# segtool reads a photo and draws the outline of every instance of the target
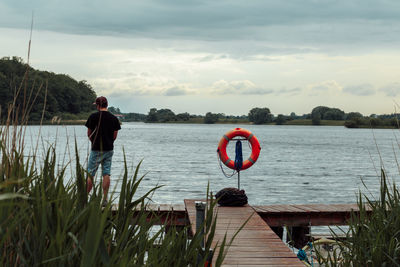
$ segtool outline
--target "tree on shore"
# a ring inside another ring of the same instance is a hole
[[[161,109],[157,111],[157,117],[159,122],[167,122],[176,121],[176,117],[174,112],[169,109]]]
[[[361,113],[357,112],[349,112],[351,113],[346,114],[346,120],[353,120],[359,118],[363,118],[363,115]]]
[[[189,121],[190,117],[190,114],[187,112],[183,113],[180,113],[176,115],[177,120],[180,121]]]
[[[162,122],[162,123],[175,121],[178,119],[177,118],[174,112],[173,112],[169,109],[162,109],[158,110],[155,108],[151,108],[145,120],[147,122]]]
[[[6,115],[8,110],[8,106],[13,103],[15,97],[15,108],[20,112],[25,108],[31,107],[29,114],[30,121],[41,121],[43,109],[44,111],[44,120],[50,120],[53,116],[58,116],[63,118],[70,117],[75,117],[96,110],[92,104],[96,98],[96,94],[90,85],[85,80],[78,81],[65,74],[56,74],[51,72],[35,70],[23,62],[22,58],[16,57],[4,57],[0,59],[0,101],[2,120]]]
[[[151,108],[146,118],[146,122],[156,122],[158,121],[157,114],[157,109],[155,108]]]
[[[110,106],[109,108],[108,106],[108,111],[114,114],[121,114],[122,113],[120,109],[118,107],[116,108],[112,106]]]
[[[259,107],[251,109],[248,115],[249,121],[254,123],[255,124],[262,124],[272,122],[273,116],[271,113],[269,108],[257,108]]]
[[[286,118],[283,114],[279,114],[275,120],[276,125],[281,125],[285,123],[286,122]]]
[[[336,108],[331,108],[324,106],[317,106],[312,110],[311,115],[312,124],[315,125],[320,125],[322,119],[323,120],[344,120],[345,116],[345,112],[341,110]]]
[[[371,117],[372,116],[366,117],[351,117],[345,121],[345,122],[344,126],[348,128],[399,128],[399,119],[400,115],[398,114],[393,114],[389,115],[382,115]]]
[[[209,112],[207,112],[204,118],[204,123],[209,124],[213,124],[217,122],[219,118],[218,114],[213,113]]]

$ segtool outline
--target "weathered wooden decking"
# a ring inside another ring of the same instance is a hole
[[[228,249],[225,259],[222,266],[226,267],[235,266],[257,267],[266,266],[304,266],[297,258],[297,257],[282,241],[252,207],[247,205],[243,207],[217,207],[218,214],[216,231],[213,242],[214,246],[219,239],[219,245],[226,234],[228,242],[239,228],[249,219],[244,227],[235,238],[232,244]],[[192,231],[195,232],[196,222],[196,215],[195,200],[185,200],[186,211],[192,226]],[[216,256],[219,251],[215,251]]]
[[[286,204],[284,205],[264,205],[252,206],[257,213],[270,227],[295,226],[310,226],[345,225],[350,217],[350,212],[358,212],[358,208],[357,204],[312,204],[302,205]],[[171,224],[183,226],[188,225],[185,205],[181,204],[152,204],[147,207],[149,212],[155,212],[163,219],[167,218],[172,220]],[[117,210],[117,205],[114,209],[115,213]],[[159,222],[164,224],[164,221]]]
[[[247,225],[245,229],[243,229],[230,249],[223,266],[246,266],[250,267],[271,266],[303,266],[287,263],[283,256],[290,255],[289,260],[298,264],[292,254],[288,254],[288,249],[278,237],[271,233],[271,229],[280,236],[284,235],[282,227],[286,226],[291,229],[291,238],[295,247],[300,248],[304,246],[304,238],[309,239],[308,233],[309,226],[346,225],[352,213],[358,214],[359,208],[357,204],[309,204],[299,205],[287,204],[285,205],[269,205],[246,207],[246,211],[241,212],[241,208],[218,207],[218,220],[217,225],[219,230],[216,236],[220,240],[227,231],[229,241],[229,239],[249,216],[254,213],[252,218]],[[193,225],[192,230],[195,230],[195,207],[194,200],[185,200],[185,205],[179,204],[151,204],[145,207],[153,224],[172,225],[179,227]],[[251,264],[242,265],[237,262],[250,256]],[[118,212],[118,206],[114,204],[113,209],[114,213]],[[367,211],[371,211],[370,207],[366,207]],[[158,220],[154,220],[154,214]],[[269,245],[265,245],[266,239]],[[261,232],[265,232],[262,234],[257,234]],[[267,256],[268,260],[264,259]]]

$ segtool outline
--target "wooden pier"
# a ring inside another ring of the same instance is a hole
[[[236,266],[260,267],[261,266],[287,266],[300,267],[304,266],[298,259],[296,255],[291,251],[257,213],[251,206],[247,205],[242,207],[216,207],[218,216],[216,224],[216,230],[213,241],[213,248],[218,241],[219,245],[226,234],[228,242],[242,225],[247,222],[235,238],[231,246],[226,248],[227,252],[225,259],[221,265],[225,267]],[[186,209],[193,232],[196,224],[196,215],[195,200],[184,200]],[[214,254],[218,255],[218,247]]]
[[[218,216],[217,225],[217,230],[214,242],[223,238],[226,232],[228,241],[240,226],[252,215],[244,229],[241,230],[230,248],[223,264],[224,267],[237,266],[255,267],[268,266],[304,266],[297,258],[295,254],[282,242],[283,226],[288,227],[292,232],[295,247],[301,248],[309,239],[308,232],[310,226],[346,225],[348,220],[353,212],[357,214],[359,207],[355,204],[308,204],[306,205],[265,205],[238,207],[217,207]],[[195,232],[196,218],[195,200],[184,200],[184,205],[150,205],[146,207],[149,212],[149,217],[154,218],[155,213],[160,220],[155,223],[186,227],[191,226],[192,231]],[[117,212],[116,206],[113,211]]]

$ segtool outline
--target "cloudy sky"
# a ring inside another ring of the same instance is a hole
[[[112,0],[63,0],[0,0],[0,56],[20,56],[26,61],[32,14],[34,18],[30,63],[34,68],[67,74],[78,80],[86,80],[92,85],[97,94],[107,96],[111,105],[118,107],[124,112],[134,112],[147,113],[150,108],[169,108],[176,113],[187,112],[194,114],[204,114],[208,111],[236,115],[247,114],[252,107],[269,107],[274,114],[309,113],[313,107],[320,105],[340,108],[346,112],[357,111],[365,115],[374,114],[393,113],[400,100],[400,0],[253,0],[249,1],[229,0]]]

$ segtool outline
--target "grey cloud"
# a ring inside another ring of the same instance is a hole
[[[248,88],[246,89],[241,91],[240,94],[245,95],[265,95],[274,93],[274,90],[270,89],[262,88]]]
[[[240,56],[236,58],[240,60],[253,61],[269,61],[271,62],[278,61],[278,59],[273,58],[269,56],[265,55],[253,54],[255,55],[244,56]]]
[[[332,93],[339,92],[342,88],[343,87],[334,80],[329,80],[331,81],[324,81],[320,83],[311,85],[310,88],[311,92],[311,96],[312,95],[316,94],[319,95]]]
[[[312,89],[314,91],[321,91],[319,92],[327,91],[331,88],[325,85],[315,85],[317,86],[313,86]]]
[[[281,89],[277,90],[265,88],[255,86],[246,86],[246,84],[241,84],[240,86],[236,85],[231,87],[235,88],[237,93],[244,95],[267,95],[271,94],[280,95],[289,94],[291,95],[296,94],[302,91],[302,89],[300,88],[286,89]],[[232,93],[236,91],[232,90],[229,92]],[[228,93],[228,89],[223,92]]]
[[[122,98],[127,95],[127,92],[123,91],[114,91],[108,96],[115,98]]]
[[[223,80],[215,82],[212,86],[212,93],[223,95],[262,95],[271,94],[275,91],[274,90],[257,86],[253,83],[252,82],[247,80],[239,81],[234,81],[228,82]]]
[[[227,55],[223,54],[209,54],[209,55],[202,57],[198,58],[197,61],[200,62],[208,62],[216,60],[226,59],[229,58]]]
[[[165,90],[163,94],[163,95],[168,96],[179,96],[188,94],[188,91],[185,89],[181,87],[177,86],[170,88]]]
[[[236,90],[239,91],[251,89],[255,89],[254,86],[255,88],[254,84],[249,81],[233,81],[235,82],[231,82],[230,85],[232,87]]]
[[[274,48],[270,47],[268,48],[255,45],[252,48],[250,52],[249,50],[242,52],[240,47],[243,47],[243,43],[239,44],[235,43],[236,44],[230,44],[228,48],[224,48],[228,44],[215,44],[213,50],[208,52],[214,52],[214,53],[195,59],[195,61],[200,62],[208,62],[227,59],[234,59],[244,61],[264,61],[274,62],[279,60],[271,56],[272,55],[290,54],[301,53],[306,53],[306,51],[302,49],[294,49]],[[175,49],[178,51],[190,51],[187,49]],[[224,51],[226,54],[220,54],[220,51]]]
[[[358,85],[350,86],[343,88],[343,92],[359,96],[367,96],[375,94],[375,90],[372,85],[368,84],[361,84],[363,85]]]
[[[278,95],[287,94],[292,94],[290,95],[296,94],[302,91],[302,89],[298,87],[296,88],[288,89],[282,88],[284,89],[277,90],[274,92]]]
[[[145,96],[152,95],[150,92],[143,89],[138,89],[134,90],[125,90],[115,91],[115,90],[109,95],[112,97],[123,98],[129,95],[130,97],[135,96]]]
[[[379,89],[379,90],[383,92],[388,96],[392,97],[396,97],[396,96],[400,95],[400,83],[398,82],[394,83],[393,83]]]
[[[169,1],[131,1],[125,0],[108,1],[104,0],[92,1],[71,0],[67,1],[54,1],[50,0],[28,1],[3,0],[0,6],[0,27],[10,27],[29,28],[31,11],[35,9],[35,29],[47,30],[67,33],[101,35],[122,35],[137,38],[184,40],[206,40],[210,42],[228,42],[233,40],[254,41],[240,50],[245,55],[256,55],[252,49],[254,43],[267,42],[278,48],[283,44],[318,46],[322,44],[326,46],[338,44],[354,44],[356,49],[358,44],[369,45],[374,44],[393,45],[399,42],[400,16],[400,0],[388,0],[383,4],[378,1],[368,0],[316,1],[312,0],[294,1],[256,0],[252,1],[226,0],[216,1],[212,0],[194,1],[173,0]],[[313,51],[306,48],[302,53]],[[268,48],[258,47],[263,51]]]

